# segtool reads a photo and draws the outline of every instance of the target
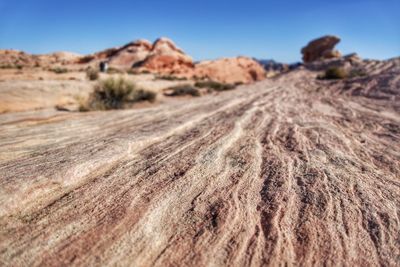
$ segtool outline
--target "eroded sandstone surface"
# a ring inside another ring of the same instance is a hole
[[[341,81],[319,81],[314,72],[302,69],[293,71],[279,77],[240,87],[235,90],[184,101],[172,102],[150,108],[102,112],[74,113],[43,110],[0,114],[0,265],[7,266],[273,266],[281,265],[310,266],[400,266],[399,216],[400,204],[400,111],[399,104],[400,72],[398,60],[382,62],[365,62],[368,76]]]

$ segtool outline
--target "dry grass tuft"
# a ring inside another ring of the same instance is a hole
[[[195,86],[199,88],[207,88],[216,91],[222,91],[231,90],[235,88],[236,86],[232,84],[222,83],[214,81],[199,81],[195,83]]]
[[[90,68],[86,70],[86,75],[87,79],[93,81],[98,79],[99,77],[99,71],[95,69],[91,68]]]

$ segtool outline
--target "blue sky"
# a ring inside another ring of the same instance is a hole
[[[339,35],[343,39],[337,48],[344,53],[356,52],[366,58],[384,59],[400,55],[400,0],[311,0],[305,1],[273,0],[242,1],[228,0],[200,0],[196,1],[184,0],[137,1],[110,0],[106,1],[78,0],[0,0],[0,49],[11,48],[22,50],[32,53],[45,53],[63,50],[81,53],[90,53],[110,47],[122,45],[132,40],[143,38],[153,40],[161,36],[168,36],[196,60],[242,55],[268,59],[272,58],[284,62],[292,62],[301,60],[300,50],[308,41],[325,34]]]

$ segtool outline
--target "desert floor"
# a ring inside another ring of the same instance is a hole
[[[323,265],[400,266],[400,110],[371,99],[349,96],[323,88],[308,71],[298,70],[275,79],[270,79],[251,85],[241,86],[235,90],[186,100],[169,101],[140,109],[82,113],[56,111],[53,104],[60,100],[51,100],[47,106],[38,100],[42,109],[34,111],[35,105],[0,114],[0,266],[97,266],[196,266]],[[64,81],[65,86],[84,94],[87,86],[78,80]],[[43,94],[61,96],[48,91],[54,81],[36,81],[48,85]],[[72,101],[75,91],[66,90],[66,102]],[[9,101],[11,110],[19,95]],[[36,86],[31,81],[26,86]]]

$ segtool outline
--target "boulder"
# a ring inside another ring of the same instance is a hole
[[[341,57],[341,53],[333,48],[340,42],[340,38],[333,36],[328,35],[311,41],[308,45],[302,48],[301,52],[303,55],[303,61],[306,63],[314,62],[314,61],[332,58],[337,58]]]

